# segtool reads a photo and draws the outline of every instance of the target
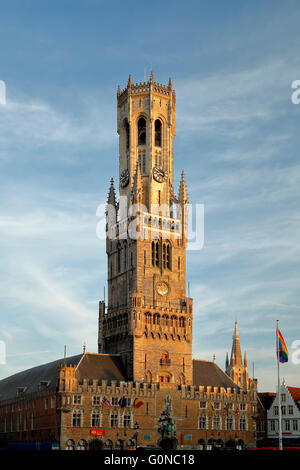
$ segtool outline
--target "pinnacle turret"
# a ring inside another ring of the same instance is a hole
[[[184,171],[182,171],[181,176],[181,178],[179,188],[178,199],[179,203],[183,205],[188,203],[188,199],[187,188],[184,176]]]
[[[227,369],[229,365],[229,361],[228,352],[226,352],[225,367],[225,371]]]
[[[111,178],[109,191],[107,200],[107,204],[113,205],[115,208],[117,204],[116,199],[115,189],[114,186],[114,182],[113,178]]]
[[[143,194],[143,183],[140,166],[139,162],[137,162],[136,167],[136,172],[135,172],[133,184],[132,189],[132,201],[135,203],[140,203],[142,202]]]

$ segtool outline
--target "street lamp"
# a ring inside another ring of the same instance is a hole
[[[135,432],[134,436],[136,441],[136,450],[138,446],[138,438],[139,428],[139,424],[136,422],[135,421],[134,428]]]
[[[163,446],[167,444],[168,443],[164,441],[169,441],[169,446],[173,440],[172,437],[175,437],[175,433],[173,433],[173,430],[174,424],[171,417],[170,418],[169,412],[168,410],[164,410],[161,415],[158,421],[159,425],[158,431],[161,435],[161,446]]]

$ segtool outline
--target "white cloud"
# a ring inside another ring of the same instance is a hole
[[[7,104],[0,107],[0,140],[2,157],[12,158],[11,149],[16,148],[20,150],[41,148],[51,144],[73,146],[85,145],[87,149],[91,148],[112,147],[113,135],[111,131],[115,124],[112,108],[102,99],[97,107],[93,96],[79,97],[77,107],[82,107],[82,112],[78,118],[78,113],[73,108],[68,111],[62,112],[53,104],[28,96],[18,96],[7,100]],[[52,157],[62,159],[67,157],[65,151],[61,150]]]

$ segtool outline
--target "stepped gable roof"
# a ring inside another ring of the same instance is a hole
[[[291,395],[293,399],[299,408],[300,408],[300,388],[294,387],[287,387],[287,388]]]
[[[8,377],[0,381],[0,401],[12,399],[16,397],[18,389],[23,389],[22,397],[39,391],[40,389],[41,382],[48,382],[47,389],[56,389],[56,381],[58,374],[58,367],[62,364],[77,366],[83,354],[78,355],[72,356],[64,359],[64,358],[23,371]]]
[[[234,388],[239,389],[238,385],[224,372],[222,370],[215,362],[203,360],[193,359],[193,384],[195,385],[206,386],[230,388]]]
[[[101,380],[125,380],[121,365],[121,360],[119,355],[115,355],[91,353],[81,353],[81,354],[64,358],[23,371],[1,380],[0,381],[0,402],[17,398],[18,389],[21,393],[21,397],[25,397],[33,393],[39,392],[43,387],[48,390],[55,390],[57,385],[58,371],[60,365],[76,366],[75,376],[80,382],[84,379],[90,380],[94,379]]]

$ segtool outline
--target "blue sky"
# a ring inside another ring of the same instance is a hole
[[[188,278],[194,303],[194,356],[210,360],[215,353],[217,362],[223,369],[226,351],[231,349],[234,320],[238,320],[242,349],[246,349],[251,376],[253,361],[260,391],[273,391],[276,385],[275,324],[277,318],[291,355],[293,341],[300,339],[300,269],[300,193],[299,130],[300,106],[291,103],[291,81],[300,79],[299,36],[300,6],[298,1],[172,1],[146,3],[90,0],[12,1],[1,4],[0,53],[0,79],[6,82],[8,104],[0,106],[0,296],[1,322],[0,339],[7,344],[7,364],[0,366],[0,378],[29,367],[61,357],[66,343],[69,355],[78,353],[86,341],[88,351],[97,351],[97,303],[102,298],[106,277],[105,245],[96,236],[97,206],[105,201],[110,179],[118,174],[118,142],[116,130],[116,92],[118,84],[124,89],[130,72],[134,81],[139,82],[153,70],[155,81],[166,84],[171,75],[177,98],[175,151],[175,188],[179,182],[181,170],[185,170],[190,202],[205,204],[205,244],[201,251],[188,253]],[[282,374],[290,386],[299,386],[299,366],[290,361],[282,367]]]

